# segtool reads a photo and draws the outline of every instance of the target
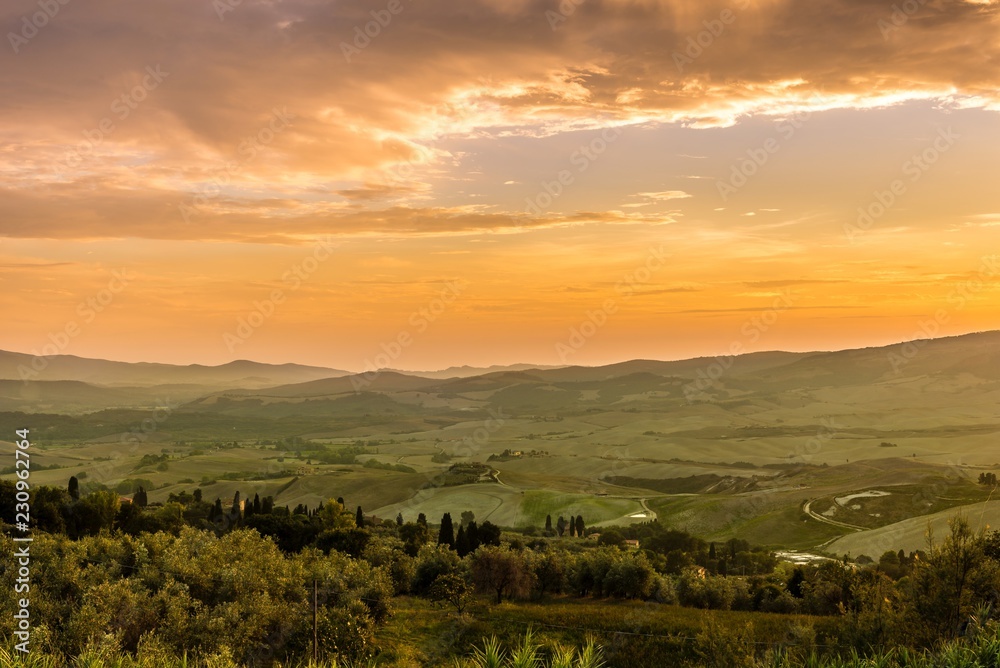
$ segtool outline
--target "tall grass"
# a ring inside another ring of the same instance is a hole
[[[473,648],[472,656],[464,659],[456,659],[455,668],[601,668],[605,666],[601,650],[591,638],[582,649],[559,647],[552,649],[550,658],[545,660],[543,648],[535,639],[533,631],[529,627],[524,637],[508,654],[494,635],[484,640],[482,647]]]
[[[730,664],[729,668],[1000,668],[1000,625],[990,622],[983,626],[971,628],[968,637],[947,643],[934,650],[915,650],[904,648],[891,648],[870,656],[863,656],[855,650],[841,657],[813,656],[798,659],[782,651],[770,652],[766,657]],[[454,668],[606,668],[602,650],[591,639],[583,648],[546,647],[537,641],[533,632],[529,630],[517,645],[508,650],[493,636],[483,639],[482,644],[473,649],[470,656],[454,660]],[[241,664],[224,655],[190,659],[187,655],[172,658],[133,656],[100,648],[90,648],[77,657],[66,659],[34,652],[25,655],[0,646],[0,668],[244,668]],[[375,660],[357,664],[329,660],[317,663],[305,661],[280,664],[275,668],[371,668],[381,665]]]
[[[64,660],[53,656],[32,652],[26,654],[0,647],[0,668],[244,668],[242,664],[224,656],[211,656],[200,659],[190,658],[186,655],[165,659],[161,657],[134,657],[126,653],[117,652],[113,653],[90,648],[77,657]],[[277,664],[277,668],[370,668],[376,665],[375,661],[354,663],[339,661],[335,659],[321,662],[303,661],[281,664]]]

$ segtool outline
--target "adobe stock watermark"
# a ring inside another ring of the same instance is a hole
[[[117,123],[123,122],[128,119],[141,103],[145,101],[153,91],[157,89],[171,73],[161,70],[161,65],[147,66],[141,82],[114,99],[110,105],[111,116],[105,116],[98,123],[96,128],[83,130],[84,141],[79,143],[65,154],[62,160],[57,160],[57,164],[64,169],[70,169],[78,167],[86,157],[93,155],[95,151],[118,127]]]
[[[731,25],[736,21],[737,15],[734,10],[725,7],[716,18],[702,21],[703,29],[695,35],[687,37],[684,52],[674,51],[671,56],[679,73],[683,73],[685,66],[692,64],[726,32],[727,26]],[[745,10],[751,5],[750,0],[742,0],[736,5],[739,11]]]
[[[962,310],[970,299],[985,289],[991,280],[1000,275],[1000,256],[992,255],[982,258],[975,278],[961,282],[948,293],[947,301],[951,308],[941,308],[936,310],[932,317],[919,321],[917,330],[911,335],[912,339],[890,350],[887,354],[887,360],[892,368],[894,374],[898,374],[916,357],[929,341],[940,334],[942,326],[948,323],[953,312]]]
[[[416,169],[431,163],[435,155],[433,151],[427,147],[418,145],[415,158],[411,153],[401,162],[396,162],[381,172],[381,182],[388,187],[396,186],[410,182],[416,177]]]
[[[235,329],[231,332],[225,332],[222,337],[223,341],[230,353],[234,353],[237,347],[244,343],[275,314],[279,305],[283,304],[287,298],[285,289],[274,288],[264,300],[254,300],[252,309],[244,316],[239,316]],[[287,269],[281,276],[281,281],[288,291],[298,290],[332,255],[337,245],[329,235],[317,240],[310,254]]]
[[[475,429],[470,436],[466,436],[453,447],[453,456],[462,457],[471,457],[481,452],[484,446],[488,444],[494,434],[503,427],[510,416],[503,413],[502,406],[495,409],[491,408],[486,411],[490,417],[483,421],[482,426]]]
[[[212,0],[211,6],[215,11],[220,21],[225,21],[225,14],[233,11],[237,8],[242,5],[244,0]],[[276,0],[280,3],[284,0]]]
[[[815,435],[804,443],[798,443],[794,452],[788,454],[788,459],[793,460],[798,460],[804,463],[809,463],[820,453],[827,443],[835,437],[840,427],[833,418],[827,417],[823,417],[820,421],[820,427]]]
[[[569,335],[565,342],[561,341],[555,344],[555,351],[562,363],[566,363],[571,355],[578,351],[606,325],[612,315],[619,311],[619,299],[607,297],[598,309],[586,311],[586,319],[569,328]],[[662,245],[657,248],[650,247],[646,258],[642,264],[634,270],[626,274],[615,284],[615,291],[623,301],[637,294],[637,287],[648,282],[654,273],[665,266],[667,257]]]
[[[901,28],[908,23],[911,18],[923,7],[928,3],[928,0],[904,0],[903,2],[892,5],[890,14],[888,20],[881,18],[877,21],[877,25],[884,40],[888,41],[890,35],[895,31]]]
[[[19,53],[20,49],[36,36],[59,13],[63,6],[69,4],[70,0],[38,0],[37,5],[41,10],[29,15],[22,16],[21,23],[21,28],[19,32],[8,32],[8,40],[15,54]]]
[[[729,179],[716,181],[716,188],[723,202],[727,202],[730,196],[746,185],[769,161],[773,156],[779,152],[783,144],[792,138],[811,116],[805,112],[799,112],[776,122],[776,135],[768,137],[759,147],[747,149],[745,153],[747,157],[736,160],[731,165]]]
[[[573,15],[579,6],[583,4],[587,0],[560,0],[558,7],[558,11],[546,10],[545,17],[551,30],[555,31]]]
[[[729,371],[735,362],[736,357],[747,352],[747,343],[754,344],[777,323],[782,313],[793,306],[798,297],[793,291],[786,291],[775,297],[770,307],[753,316],[743,323],[740,329],[741,338],[732,341],[729,347],[729,355],[718,357],[706,367],[697,370],[695,380],[684,386],[683,391],[686,400],[691,404],[696,400],[709,401],[713,398],[705,391],[711,387]]]
[[[116,297],[135,279],[135,274],[131,275],[128,268],[112,271],[112,276],[104,288],[81,301],[76,308],[76,313],[82,320],[70,319],[59,329],[48,334],[48,341],[39,349],[31,349],[32,357],[28,365],[19,364],[17,369],[20,380],[25,382],[37,379],[50,363],[49,357],[64,353],[72,341],[82,333],[84,325],[89,325],[112,304]]]
[[[576,173],[569,169],[560,170],[551,181],[542,181],[540,190],[535,196],[526,198],[524,213],[528,215],[538,215],[551,206],[576,179],[576,175],[584,173],[624,132],[621,128],[604,128],[600,136],[574,150],[570,156],[570,164],[576,168]]]
[[[295,117],[284,108],[272,109],[270,118],[265,126],[261,128],[253,135],[244,138],[237,147],[237,153],[241,159],[228,162],[211,177],[211,183],[201,185],[198,191],[188,203],[179,204],[179,211],[185,223],[191,223],[193,217],[202,211],[209,201],[219,196],[223,188],[229,185],[234,177],[249,163],[255,159],[259,151],[271,143],[281,133],[290,126]]]
[[[134,426],[120,436],[120,444],[129,446],[126,453],[116,449],[111,458],[101,462],[92,470],[93,478],[100,482],[114,477],[116,465],[125,458],[133,455],[139,450],[139,446],[149,440],[149,434],[156,432],[160,425],[168,419],[176,409],[180,407],[182,403],[172,403],[169,397],[161,401],[156,399],[156,407],[148,418],[144,418],[139,425]]]
[[[351,63],[353,58],[358,55],[372,43],[392,22],[394,17],[402,13],[405,8],[401,0],[389,0],[384,8],[370,11],[371,20],[361,25],[356,25],[353,32],[354,36],[352,42],[341,41],[340,48],[347,63]]]
[[[853,242],[858,236],[872,228],[877,220],[886,214],[908,191],[908,186],[903,177],[909,177],[909,184],[916,184],[956,142],[961,137],[950,128],[939,130],[931,145],[919,153],[911,155],[900,167],[901,175],[890,182],[885,190],[875,190],[869,204],[857,208],[858,215],[854,223],[844,223],[843,230],[849,241]]]
[[[399,358],[407,348],[413,344],[416,336],[422,334],[458,299],[469,284],[463,277],[447,283],[429,303],[410,314],[408,322],[415,330],[415,334],[408,329],[403,329],[391,340],[380,344],[381,352],[377,353],[373,359],[366,358],[364,362],[364,371],[349,378],[355,392],[359,392],[370,385],[382,371]]]

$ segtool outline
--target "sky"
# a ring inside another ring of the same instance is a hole
[[[1000,0],[561,0],[143,0],[7,0],[0,9],[0,230],[0,348],[36,354],[58,353],[130,361],[219,364],[235,359],[311,364],[355,371],[377,367],[423,370],[466,364],[601,364],[636,358],[673,359],[765,350],[831,350],[1000,328],[1000,187]]]

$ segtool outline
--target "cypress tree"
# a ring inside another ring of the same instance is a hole
[[[445,544],[454,549],[455,539],[453,525],[450,513],[445,513],[442,517],[438,540],[438,544]]]
[[[576,533],[578,537],[584,537],[585,533],[585,528],[584,521],[581,514],[576,517],[575,523]]]
[[[470,552],[474,551],[480,546],[480,542],[478,526],[476,522],[472,520],[466,529],[466,535]]]
[[[361,505],[358,505],[356,512],[356,524],[358,528],[364,528],[365,523],[364,522],[364,516]]]
[[[136,491],[133,496],[133,504],[139,507],[146,507],[148,502],[147,493],[141,485]]]
[[[201,488],[196,488],[193,493],[193,498],[196,503],[201,503],[203,499],[203,493]]]
[[[68,492],[70,497],[74,500],[79,500],[80,495],[79,488],[79,484],[78,480],[75,476],[71,476],[68,483]]]
[[[398,514],[397,512],[396,522],[397,526],[401,526],[404,524],[404,520],[402,515],[400,511]]]
[[[566,527],[566,522],[565,517],[559,516],[556,525],[558,536],[563,537]]]
[[[260,514],[262,508],[260,499],[259,494],[255,493],[253,504],[253,514]]]
[[[463,558],[471,552],[468,539],[468,535],[465,530],[465,528],[460,525],[456,538],[455,547],[459,557]]]
[[[548,536],[553,534],[552,519],[550,514],[546,516],[545,525],[545,532]]]

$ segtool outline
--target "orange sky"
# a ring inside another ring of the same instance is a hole
[[[638,357],[669,359],[739,350],[845,348],[1000,327],[998,319],[1000,126],[1000,1],[931,0],[905,15],[888,2],[576,0],[504,0],[355,2],[228,0],[70,1],[48,17],[34,1],[13,0],[0,7],[6,42],[0,50],[0,305],[6,318],[0,348],[139,361],[222,363],[236,358],[316,364],[356,371],[370,365],[410,369],[523,362],[596,364]]]

